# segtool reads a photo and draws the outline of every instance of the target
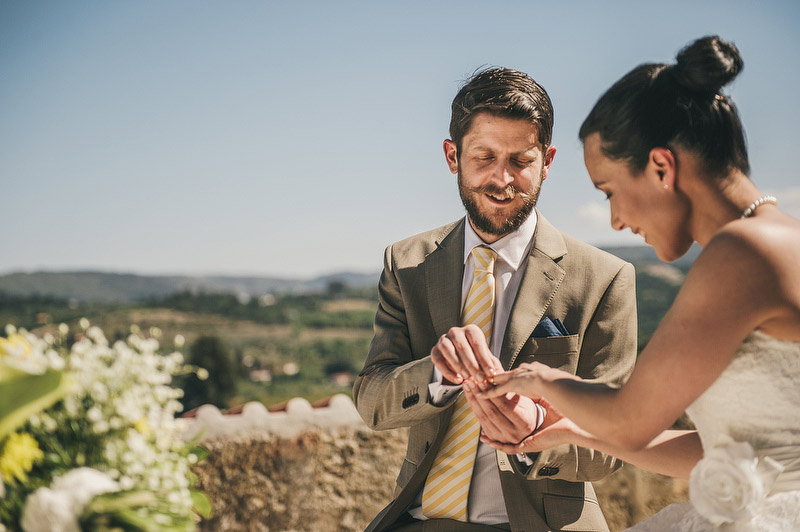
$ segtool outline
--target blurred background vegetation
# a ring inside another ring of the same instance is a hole
[[[342,275],[301,282],[270,280],[270,285],[240,278],[234,282],[219,278],[207,284],[195,278],[190,285],[160,277],[85,272],[73,273],[41,273],[0,275],[0,324],[8,323],[40,333],[54,332],[60,322],[68,324],[73,333],[79,333],[78,320],[83,316],[102,328],[111,341],[126,338],[134,324],[146,334],[158,336],[163,350],[180,349],[189,362],[210,371],[206,382],[188,377],[177,383],[185,390],[184,405],[187,410],[208,402],[225,410],[255,400],[272,407],[294,397],[304,397],[313,403],[337,393],[350,394],[352,383],[363,364],[372,334],[372,323],[377,305],[377,276]],[[637,275],[637,293],[640,350],[647,342],[676,295],[696,252],[673,264],[660,263],[649,248],[620,248],[609,250],[635,264]]]

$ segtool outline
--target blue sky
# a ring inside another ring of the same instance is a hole
[[[528,72],[547,89],[554,103],[556,160],[538,203],[543,213],[561,229],[594,244],[639,244],[639,237],[610,230],[606,203],[587,178],[576,130],[600,94],[620,76],[642,62],[671,61],[682,46],[702,35],[717,34],[738,44],[746,69],[727,91],[737,103],[748,134],[754,180],[763,191],[776,193],[782,207],[800,218],[800,188],[794,162],[800,113],[796,91],[800,83],[800,3],[727,1],[534,2],[410,1],[399,2],[47,1],[0,0],[0,273],[19,270],[92,269],[142,273],[247,274],[304,277],[344,270],[378,272],[386,244],[463,216],[455,182],[444,163],[440,142],[447,137],[450,103],[464,77],[483,65],[503,65]]]

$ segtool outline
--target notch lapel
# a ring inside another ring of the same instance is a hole
[[[511,369],[518,354],[545,313],[566,274],[565,270],[558,264],[558,260],[567,253],[566,246],[560,232],[547,221],[537,209],[538,221],[526,267],[508,322],[501,351],[500,360],[505,369]]]
[[[461,289],[463,278],[464,261],[463,257],[465,220],[463,219],[454,225],[450,231],[445,231],[440,238],[436,240],[437,249],[428,255],[425,260],[425,282],[430,315],[437,338],[446,332],[451,327],[460,325]]]

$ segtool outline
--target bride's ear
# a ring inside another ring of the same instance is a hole
[[[658,184],[666,191],[674,190],[677,182],[677,159],[670,148],[662,147],[651,148],[647,164],[647,170],[652,176],[658,180]]]

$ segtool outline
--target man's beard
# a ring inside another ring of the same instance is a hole
[[[459,193],[470,220],[475,228],[482,232],[496,236],[503,236],[517,230],[529,216],[537,202],[541,187],[541,179],[530,192],[523,192],[513,185],[509,185],[503,189],[492,185],[470,188],[465,185],[459,169],[458,176],[458,183]],[[497,223],[489,216],[481,212],[475,197],[483,194],[490,194],[502,198],[514,199],[518,194],[524,202],[513,215]]]

